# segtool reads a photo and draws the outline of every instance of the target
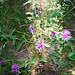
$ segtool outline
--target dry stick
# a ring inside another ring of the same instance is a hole
[[[67,29],[71,31],[75,31],[75,29]],[[65,30],[66,30],[66,29],[65,28]]]
[[[30,37],[31,36],[25,33],[26,32],[15,31],[16,32],[20,33],[25,34]]]
[[[5,60],[2,56],[3,62],[15,61],[15,60],[20,61],[25,61],[27,59],[13,59]]]
[[[71,11],[75,8],[75,6],[64,15],[63,14],[63,18],[65,16]]]
[[[74,7],[74,4],[69,0],[69,1]]]

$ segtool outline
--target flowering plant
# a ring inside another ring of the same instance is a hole
[[[12,71],[13,73],[17,73],[18,69],[18,65],[17,64],[13,64],[12,67]]]

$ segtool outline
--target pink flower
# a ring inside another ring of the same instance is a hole
[[[61,32],[60,38],[62,38],[62,40],[66,41],[70,39],[71,37],[70,36],[70,32],[68,30],[64,30],[64,32]]]
[[[41,43],[40,39],[38,42],[37,40],[36,46],[36,50],[40,50],[39,51],[43,49],[44,47],[43,40]]]
[[[65,34],[69,35],[70,33],[70,31],[66,30],[64,30],[64,34]]]
[[[12,67],[12,71],[13,73],[17,73],[18,69],[17,71],[18,68],[18,65],[17,64],[13,64]]]

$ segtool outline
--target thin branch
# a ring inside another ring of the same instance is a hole
[[[63,18],[65,16],[72,11],[75,7],[75,5],[73,8],[68,11],[64,16],[63,14]]]

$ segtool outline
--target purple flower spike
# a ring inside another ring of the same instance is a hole
[[[18,69],[17,71],[18,68],[18,65],[17,64],[13,64],[12,67],[12,71],[13,73],[17,73]]]
[[[42,40],[42,44],[40,40],[38,42],[37,40],[36,46],[36,50],[40,50],[39,51],[43,49],[44,47],[43,41]]]
[[[67,1],[69,0],[64,0]]]
[[[60,38],[62,38],[62,40],[66,41],[70,39],[71,37],[70,36],[70,32],[68,30],[64,30],[64,31],[65,32],[61,33]]]
[[[54,36],[56,32],[55,31],[51,31],[52,36]]]
[[[31,25],[30,24],[29,29],[29,30],[31,34],[34,30],[34,27]]]

